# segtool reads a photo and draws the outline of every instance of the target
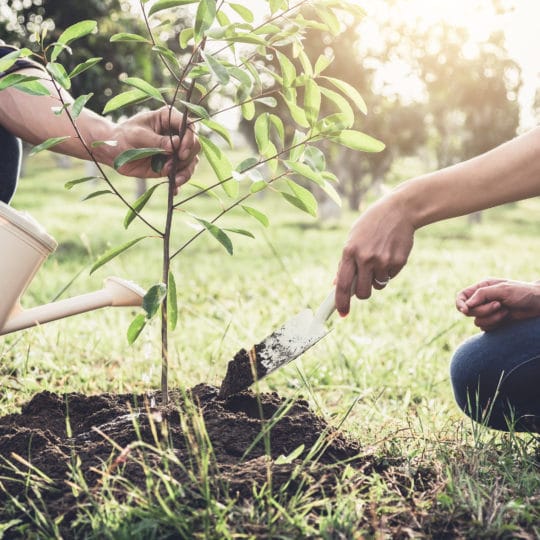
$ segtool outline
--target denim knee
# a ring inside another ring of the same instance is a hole
[[[495,331],[476,335],[464,342],[456,351],[451,361],[450,374],[455,398],[459,407],[474,420],[499,430],[508,430],[510,426],[517,431],[539,431],[540,423],[540,393],[537,389],[540,379],[540,318],[510,323]]]
[[[487,414],[496,394],[500,379],[495,373],[491,373],[485,369],[482,352],[479,342],[482,336],[474,336],[462,344],[454,353],[450,367],[450,375],[455,399],[459,407],[474,420],[479,422],[486,421]]]

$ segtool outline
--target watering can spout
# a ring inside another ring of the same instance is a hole
[[[13,310],[8,319],[0,330],[0,335],[6,334],[74,315],[109,306],[127,307],[131,306],[140,307],[146,291],[134,283],[115,277],[110,277],[105,280],[103,289],[71,298],[24,310],[18,306]]]
[[[0,252],[2,256],[0,263],[0,335],[6,334],[55,320],[108,306],[141,306],[145,292],[141,287],[132,282],[113,277],[107,278],[103,289],[78,296],[25,310],[20,305],[20,299],[43,262],[57,247],[57,243],[34,218],[25,212],[21,212],[0,201]]]

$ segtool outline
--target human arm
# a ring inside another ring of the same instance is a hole
[[[413,244],[414,233],[419,228],[434,222],[467,214],[502,204],[540,195],[540,127],[535,129],[484,154],[461,163],[408,181],[374,204],[355,221],[348,236],[339,265],[336,281],[336,307],[342,315],[347,314],[350,307],[351,285],[356,274],[357,284],[353,294],[362,299],[369,298],[373,288],[378,289],[385,287],[376,283],[375,278],[383,283],[390,277],[394,277],[406,263]]]
[[[62,90],[60,100],[57,90],[41,69],[29,68],[18,72],[39,77],[40,81],[50,92],[50,96],[32,96],[12,87],[0,91],[0,124],[13,134],[32,144],[38,144],[50,138],[68,136],[70,137],[54,147],[55,151],[83,159],[95,159],[100,163],[112,166],[116,157],[128,149],[150,147],[163,149],[168,159],[160,172],[152,170],[150,157],[126,164],[118,170],[121,174],[146,178],[154,178],[168,175],[173,164],[172,156],[175,148],[179,160],[175,178],[177,188],[190,178],[198,161],[197,153],[201,149],[196,135],[192,129],[188,129],[180,144],[179,130],[182,123],[182,114],[177,110],[164,107],[156,111],[142,112],[118,124],[85,108],[76,119],[76,130],[65,109],[57,115],[52,112],[66,103],[72,103],[73,99],[66,91]],[[99,141],[110,141],[106,144],[91,144]]]
[[[540,317],[540,281],[532,282],[526,282],[495,278],[489,278],[466,288],[459,292],[456,298],[456,308],[466,316],[473,317],[476,326],[485,331],[490,331],[509,321]]]

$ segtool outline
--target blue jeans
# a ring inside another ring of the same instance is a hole
[[[22,153],[20,140],[19,140],[0,125],[0,200],[6,203],[10,201],[15,192],[20,171],[21,157]]]
[[[455,352],[451,365],[451,377],[456,401],[463,411],[473,419],[495,429],[507,431],[510,429],[540,433],[540,317],[527,320],[512,322],[494,331],[478,334],[465,341]]]

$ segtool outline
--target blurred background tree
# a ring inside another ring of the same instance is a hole
[[[311,30],[306,41],[306,53],[313,64],[323,55],[330,62],[323,75],[342,79],[354,87],[366,101],[368,114],[356,113],[354,128],[373,134],[387,144],[382,153],[359,155],[356,151],[332,148],[329,144],[319,147],[322,152],[317,158],[327,160],[330,170],[340,179],[338,190],[351,209],[358,210],[367,191],[403,180],[403,173],[395,171],[406,156],[420,156],[420,172],[447,166],[486,151],[516,135],[520,117],[520,107],[517,97],[522,84],[520,67],[508,50],[504,33],[496,25],[482,39],[466,25],[442,20],[427,22],[420,9],[414,10],[406,0],[387,0],[369,8],[368,16],[362,20],[347,19],[332,21],[334,25],[345,25],[346,31],[336,37],[322,30]],[[144,35],[143,21],[131,2],[124,0],[0,0],[0,39],[19,45],[32,46],[32,33],[43,25],[56,35],[75,21],[88,18],[98,20],[99,32],[81,42],[71,60],[74,64],[90,57],[102,56],[104,60],[94,69],[86,71],[74,80],[73,94],[95,92],[89,106],[100,113],[110,96],[125,90],[121,83],[123,72],[133,73],[159,87],[163,74],[161,66],[151,64],[149,56],[142,55],[127,42],[110,44],[109,36],[116,32],[135,32]],[[512,10],[514,3],[509,0],[476,1],[485,14],[500,17]],[[282,117],[287,105],[277,96],[276,108],[258,104],[257,113],[268,111]],[[335,108],[324,113],[338,112],[352,114],[355,109],[336,99]],[[299,73],[303,70],[301,59],[291,50],[288,56]],[[276,69],[278,58],[267,59],[267,69]],[[256,121],[257,114],[252,120],[240,120],[240,131],[246,133],[245,124]],[[294,126],[288,124],[288,137],[294,137]],[[332,82],[327,82],[327,95],[332,92]],[[174,51],[183,54],[176,42]]]
[[[0,20],[0,39],[10,44],[34,48],[34,33],[45,27],[51,36],[59,36],[64,29],[78,21],[90,19],[98,21],[98,32],[78,41],[72,55],[62,55],[62,59],[68,69],[89,58],[102,57],[103,61],[73,79],[72,91],[75,96],[92,92],[94,95],[87,106],[100,114],[108,100],[114,95],[122,91],[120,77],[125,73],[139,73],[141,78],[149,80],[159,80],[160,72],[152,63],[148,56],[140,54],[139,49],[128,43],[119,43],[112,45],[109,40],[111,35],[118,32],[143,32],[143,22],[129,11],[130,5],[118,0],[42,0],[20,1],[0,0],[0,13],[8,13],[6,7],[10,8],[10,17]]]
[[[363,21],[347,20],[347,31],[332,40],[327,32],[311,31],[307,38],[306,51],[313,64],[321,54],[332,60],[324,75],[341,78],[355,87],[366,100],[368,112],[366,116],[357,114],[355,128],[374,134],[386,143],[386,150],[376,154],[362,154],[340,149],[339,153],[328,147],[322,149],[331,169],[340,180],[338,189],[352,210],[358,209],[366,192],[374,187],[380,189],[381,184],[401,157],[421,155],[426,169],[445,167],[484,152],[515,136],[519,125],[520,109],[517,97],[522,84],[519,64],[511,57],[506,45],[504,33],[497,28],[483,40],[479,41],[464,27],[441,21],[431,25],[422,24],[418,18],[408,19],[390,13],[400,7],[407,9],[405,0],[388,0],[383,14],[379,17],[369,16]],[[491,11],[498,15],[506,13],[512,6],[493,1]],[[295,59],[292,50],[290,56],[298,72],[302,69],[300,59]],[[287,108],[280,99],[274,113],[279,114]],[[275,70],[277,59],[269,59],[268,68]],[[264,105],[258,105],[258,113],[267,110]],[[366,32],[366,24],[372,28]]]

